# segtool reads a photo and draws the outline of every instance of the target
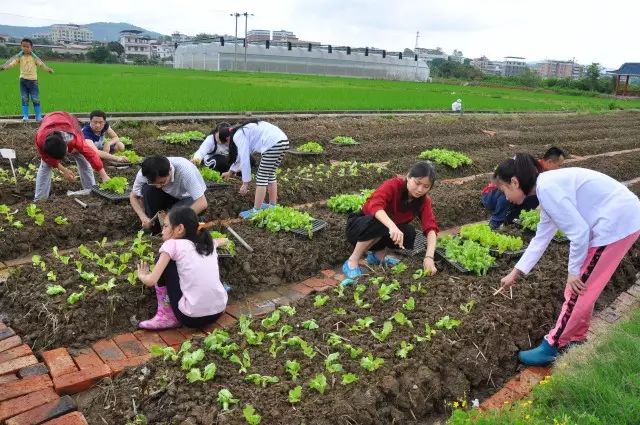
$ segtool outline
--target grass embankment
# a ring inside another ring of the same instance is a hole
[[[571,96],[507,88],[476,87],[448,84],[407,82],[286,74],[199,71],[174,69],[163,67],[50,62],[50,66],[56,71],[51,75],[39,69],[39,77],[42,104],[45,111],[62,110],[74,112],[87,112],[97,108],[110,112],[223,111],[350,110],[395,110],[426,109],[449,110],[452,102],[462,97],[465,110],[528,111],[570,110],[589,111],[602,111],[612,108],[640,108],[640,100],[618,101],[603,97]],[[13,115],[19,113],[18,67],[0,73],[0,86],[6,88],[0,98],[0,115]]]

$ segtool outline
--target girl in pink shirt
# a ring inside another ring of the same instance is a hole
[[[224,312],[227,302],[227,294],[220,279],[216,248],[227,243],[226,239],[213,240],[207,230],[200,230],[196,213],[190,207],[179,207],[171,209],[163,225],[162,236],[164,242],[159,251],[159,256],[152,273],[146,263],[142,262],[138,265],[138,278],[147,286],[155,286],[158,303],[157,313],[154,318],[139,323],[139,328],[157,330],[184,326],[198,328],[212,324]]]

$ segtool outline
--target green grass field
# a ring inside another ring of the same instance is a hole
[[[562,95],[516,89],[477,87],[430,83],[421,83],[279,74],[175,70],[170,68],[78,63],[52,63],[48,64],[57,71],[52,75],[39,71],[41,102],[45,111],[62,110],[74,112],[85,112],[98,108],[108,112],[213,111],[355,110],[433,109],[448,110],[455,99],[462,98],[465,110],[532,111],[567,110],[594,111],[608,110],[613,106],[621,108],[640,108],[640,100],[623,101],[599,97]],[[19,115],[20,104],[17,67],[0,73],[0,85],[3,89],[0,99],[0,115]]]

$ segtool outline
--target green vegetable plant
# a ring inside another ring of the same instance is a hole
[[[292,381],[296,381],[299,375],[301,368],[301,366],[299,362],[295,360],[287,360],[285,366],[286,371],[291,377]]]
[[[47,268],[46,264],[40,255],[33,255],[32,258],[32,262],[33,266],[37,268],[39,267],[40,268],[42,272],[46,272]]]
[[[241,359],[237,354],[233,354],[229,357],[229,361],[239,366],[240,366],[239,373],[247,373],[248,369],[251,365],[251,360],[248,351],[244,350]]]
[[[245,377],[245,381],[251,382],[254,384],[263,388],[266,388],[268,384],[279,383],[279,378],[275,376],[260,375],[256,373],[254,374],[250,374]]]
[[[501,254],[507,251],[517,251],[523,247],[523,242],[522,238],[518,237],[501,234],[492,230],[488,224],[484,223],[478,223],[476,224],[470,224],[462,226],[460,230],[460,236],[463,238],[475,241],[482,245],[491,249],[495,249]]]
[[[116,283],[116,279],[111,277],[108,281],[102,284],[94,286],[97,291],[111,292],[110,291],[117,286]]]
[[[50,296],[53,296],[61,294],[66,293],[66,292],[65,288],[60,285],[56,284],[57,285],[48,285],[46,290],[46,294]]]
[[[220,404],[223,410],[228,412],[230,405],[238,403],[239,399],[234,398],[231,392],[228,389],[224,388],[218,392],[217,396],[217,400]]]
[[[472,164],[473,161],[463,153],[451,150],[435,148],[421,152],[418,158],[422,160],[430,160],[440,164],[448,166],[455,169],[461,166]]]
[[[409,297],[403,305],[402,305],[405,310],[409,311],[413,311],[415,308],[415,301],[414,297]]]
[[[127,158],[128,162],[132,164],[137,164],[141,162],[142,162],[143,158],[137,154],[134,150],[123,150],[125,151],[118,152],[114,155],[116,156],[123,157]]]
[[[288,391],[288,399],[289,403],[293,404],[298,403],[301,401],[302,395],[302,386],[296,386],[296,387]]]
[[[355,347],[349,344],[343,344],[343,348],[348,351],[349,355],[351,359],[356,359],[356,358],[361,356],[363,349],[361,348]]]
[[[126,146],[124,147],[129,147],[133,145],[133,141],[130,137],[126,136],[120,136],[119,138],[120,142],[124,144]]]
[[[47,273],[47,280],[54,282],[57,280],[57,276],[55,272],[55,271],[52,270]]]
[[[344,136],[336,136],[330,141],[336,144],[343,145],[354,145],[359,144],[352,137]]]
[[[325,375],[321,373],[319,373],[312,379],[308,383],[310,388],[315,390],[319,392],[320,394],[324,394],[325,391],[327,386],[327,379]]]
[[[276,326],[280,319],[281,315],[280,311],[278,310],[274,310],[271,314],[261,321],[261,325],[266,329],[272,329]]]
[[[262,418],[255,409],[252,405],[248,404],[243,408],[243,415],[246,421],[249,425],[259,425],[261,422]]]
[[[360,366],[371,373],[381,367],[385,363],[383,358],[374,357],[370,352],[367,356],[361,358],[360,362]]]
[[[280,306],[278,309],[283,312],[290,316],[292,316],[296,314],[296,308],[288,305],[282,305],[284,306]]]
[[[54,257],[60,261],[65,265],[68,265],[71,258],[71,256],[65,256],[61,255],[59,251],[57,246],[52,247],[52,253]]]
[[[391,268],[391,272],[395,274],[400,274],[404,272],[408,269],[408,267],[405,263],[401,262]]]
[[[261,345],[263,340],[265,336],[265,333],[261,331],[255,331],[250,328],[251,320],[247,315],[241,315],[239,319],[239,324],[240,330],[239,334],[245,336],[247,342],[251,345]]]
[[[476,303],[476,301],[472,299],[466,303],[460,305],[460,310],[464,312],[465,314],[469,314],[475,305]]]
[[[378,296],[383,302],[391,299],[391,293],[400,289],[400,285],[398,281],[394,279],[390,284],[381,284],[378,290]]]
[[[431,328],[428,324],[425,324],[425,331],[423,335],[422,336],[418,335],[414,335],[415,340],[420,343],[423,342],[428,341],[426,342],[431,341],[432,337],[432,336],[436,334],[436,330],[432,329]]]
[[[325,362],[325,369],[330,373],[334,373],[343,372],[343,366],[338,361],[340,354],[339,352],[333,352],[335,353],[331,353],[326,357]]]
[[[521,210],[519,216],[520,225],[523,229],[535,232],[539,223],[540,219],[540,212],[537,210]],[[558,230],[554,236],[557,238],[566,238],[566,235],[562,231]]]
[[[297,148],[298,153],[299,152],[310,153],[320,153],[324,152],[324,148],[318,143],[314,141],[311,141],[301,145]]]
[[[457,236],[445,235],[439,239],[438,243],[445,251],[445,256],[450,260],[459,264],[469,271],[473,272],[479,276],[486,274],[488,270],[495,262],[495,258],[490,255],[489,248],[483,246],[471,240],[463,240]]]
[[[320,328],[319,327],[314,319],[310,319],[302,322],[302,327],[308,330],[312,330]]]
[[[358,212],[373,192],[373,190],[363,190],[358,194],[343,194],[335,195],[328,199],[327,203],[327,207],[331,210],[339,213]]]
[[[414,345],[405,341],[401,341],[400,346],[400,347],[395,353],[397,357],[402,359],[406,359],[411,351],[414,349]]]
[[[26,209],[26,212],[29,217],[33,219],[35,224],[41,227],[45,220],[45,217],[41,210],[34,204],[30,204]]]
[[[150,348],[150,354],[154,357],[163,357],[164,361],[168,360],[177,361],[179,356],[173,347],[162,347],[158,345],[152,345]]]
[[[408,319],[404,313],[400,311],[398,311],[390,318],[394,320],[398,323],[403,326],[413,327],[413,326],[412,322]]]
[[[121,176],[117,176],[119,177],[114,177],[105,182],[103,182],[99,185],[100,189],[106,191],[115,193],[120,195],[124,194],[128,186],[128,182],[126,178]]]
[[[344,385],[348,385],[352,383],[357,382],[359,379],[358,375],[357,375],[353,373],[346,373],[341,375],[341,384]]]
[[[205,181],[207,181],[215,183],[220,183],[224,182],[224,180],[221,175],[221,173],[216,170],[212,169],[208,167],[200,167],[199,169],[200,173]]]
[[[393,325],[391,321],[385,321],[383,324],[383,329],[378,332],[373,331],[375,330],[370,330],[371,334],[375,337],[374,338],[381,342],[384,342],[393,330]]]
[[[68,219],[66,217],[62,216],[56,216],[54,219],[55,224],[60,225],[68,225],[69,223]]]
[[[69,295],[67,299],[67,303],[70,305],[74,305],[75,304],[79,301],[84,298],[86,291],[86,287],[83,285],[78,286],[83,289],[82,290],[81,292],[74,292]]]
[[[214,363],[210,363],[204,368],[204,372],[201,372],[199,368],[193,368],[186,374],[186,378],[190,383],[199,382],[197,381],[205,382],[213,379],[215,376],[218,367]]]
[[[339,307],[337,308],[333,308],[332,310],[335,315],[346,315],[347,313],[346,309],[342,308],[343,307]]]
[[[300,229],[305,230],[310,238],[312,237],[312,217],[307,213],[298,211],[290,207],[285,207],[278,205],[275,207],[260,210],[251,217],[251,221],[256,227],[265,228],[269,231],[275,233],[282,231],[288,231],[296,229]]]
[[[441,318],[438,322],[436,322],[435,326],[442,329],[443,328],[450,330],[460,325],[461,321],[453,319],[446,315]]]
[[[374,320],[371,316],[367,316],[367,317],[356,319],[356,324],[351,326],[350,329],[352,331],[358,332],[369,328],[374,322]]]
[[[314,304],[313,302],[314,307],[318,307],[318,308],[322,307],[326,304],[329,299],[329,296],[327,295],[316,295],[314,298]]]
[[[182,370],[189,370],[197,364],[204,359],[205,355],[204,350],[200,348],[192,352],[186,352],[182,355],[181,366]]]
[[[186,146],[193,139],[205,139],[205,134],[199,131],[187,131],[185,132],[172,132],[161,135],[159,139],[167,143]]]

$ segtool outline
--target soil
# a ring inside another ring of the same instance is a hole
[[[123,373],[110,383],[79,399],[80,408],[91,423],[123,424],[134,416],[133,407],[153,424],[244,424],[240,410],[246,404],[252,404],[268,424],[329,424],[432,423],[450,411],[446,404],[456,400],[484,398],[505,383],[518,369],[517,352],[538,343],[554,322],[562,304],[563,278],[566,273],[567,245],[552,244],[534,272],[514,287],[513,297],[492,294],[499,278],[508,272],[512,264],[502,263],[486,277],[464,276],[452,273],[444,266],[439,267],[440,273],[423,281],[426,294],[410,293],[411,272],[419,266],[419,259],[407,260],[408,270],[399,276],[377,268],[375,274],[384,276],[386,283],[398,278],[401,287],[388,302],[382,302],[377,295],[377,286],[370,282],[362,297],[373,305],[369,310],[359,309],[353,302],[353,286],[346,289],[344,299],[328,292],[330,299],[323,308],[313,307],[313,297],[299,301],[295,317],[281,319],[276,328],[287,322],[294,327],[293,335],[299,335],[319,351],[312,361],[304,357],[299,349],[287,348],[274,359],[268,354],[269,342],[257,348],[249,346],[233,327],[229,332],[232,339],[251,354],[251,373],[279,376],[280,382],[263,389],[244,381],[236,366],[208,350],[200,368],[212,361],[217,365],[217,375],[211,382],[189,384],[178,364],[159,360]],[[372,328],[379,332],[383,321],[402,309],[402,305],[410,295],[416,299],[416,309],[404,313],[413,323],[413,329],[394,322],[394,328],[386,342],[377,342],[368,331],[358,333],[349,329],[357,319],[370,315],[376,320]],[[640,268],[640,246],[636,245],[625,259],[598,301],[597,309],[608,303],[619,293],[634,283],[636,273]],[[384,366],[374,372],[367,372],[341,348],[330,347],[326,339],[332,332],[346,338],[348,343],[385,360]],[[340,385],[340,374],[331,375],[324,368],[324,357],[332,352],[340,352],[340,361],[345,371],[357,374],[360,381],[350,386]],[[463,321],[455,330],[438,330],[429,343],[415,343],[413,334],[422,334],[426,323],[433,325],[445,315]],[[227,387],[240,402],[229,412],[223,413],[216,401],[217,391]],[[318,373],[326,373],[328,386],[323,397],[308,387],[308,382]],[[293,358],[302,365],[300,378],[294,383],[284,371],[284,362]],[[292,407],[287,401],[287,392],[296,385],[303,386],[303,402]],[[393,355],[402,341],[412,342],[416,346],[405,361]],[[320,325],[318,330],[304,330],[299,323],[312,318]],[[474,299],[477,304],[467,316],[458,306]],[[343,308],[347,314],[337,315],[334,308]],[[252,328],[258,331],[260,323],[254,320]]]

